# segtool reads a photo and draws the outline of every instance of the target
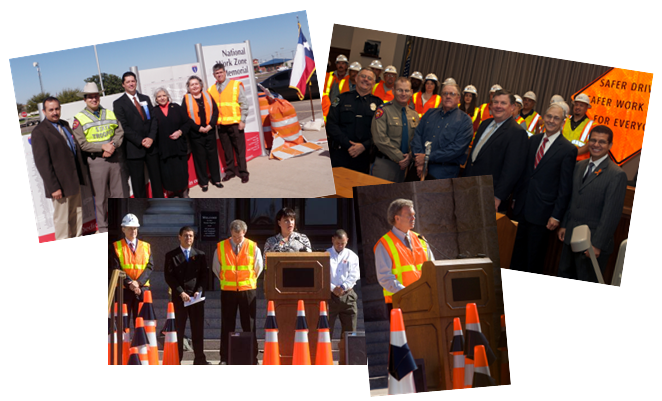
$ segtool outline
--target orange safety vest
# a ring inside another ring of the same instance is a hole
[[[187,109],[189,117],[194,120],[197,125],[202,126],[199,115],[199,107],[197,101],[194,99],[192,94],[188,93],[186,96]],[[207,111],[206,115],[207,119],[206,123],[204,126],[212,124],[211,119],[213,112],[213,108],[211,96],[207,93],[202,93],[204,99],[205,107]]]
[[[481,105],[480,110],[481,119],[481,123],[486,120],[493,117],[491,114],[490,110],[489,103],[485,103]]]
[[[412,231],[411,232],[417,240],[411,240],[412,250],[410,250],[391,230],[380,239],[373,248],[373,253],[377,247],[381,243],[387,251],[392,262],[392,272],[400,283],[406,287],[420,278],[422,274],[421,266],[427,259],[427,244],[422,240],[418,238],[418,234]],[[392,293],[384,289],[385,303],[392,303]]]
[[[413,95],[413,98],[415,109],[419,116],[419,118],[423,116],[429,109],[434,108],[438,108],[442,98],[438,95],[432,95],[430,99],[423,105],[422,102],[422,96],[421,92],[418,92]]]
[[[393,91],[391,90],[390,90],[386,92],[384,89],[384,80],[373,86],[372,94],[378,97],[384,101],[385,103],[394,99]]]
[[[256,289],[257,279],[254,271],[256,247],[256,243],[245,238],[238,255],[233,251],[230,239],[227,239],[218,243],[217,248],[218,258],[221,266],[220,279],[220,286],[222,291],[244,291]]]
[[[123,239],[114,243],[113,246],[118,257],[121,269],[125,272],[127,276],[133,280],[137,280],[145,269],[149,261],[151,252],[150,244],[146,242],[138,240],[137,243],[135,252],[132,252],[126,240]],[[149,280],[143,285],[149,286]]]
[[[334,82],[338,83],[340,93],[349,92],[349,84],[345,88],[344,85],[348,81],[349,77],[349,73],[346,73],[342,79],[338,79],[335,74],[335,70],[326,74],[324,95],[329,96],[332,85]]]
[[[593,120],[587,118],[574,130],[572,130],[571,125],[572,116],[569,116],[566,120],[564,124],[562,132],[563,136],[579,149],[580,147],[585,146],[588,142],[590,131],[593,124]],[[577,161],[586,159],[590,157],[590,151],[585,153],[577,156]]]
[[[219,113],[217,125],[227,125],[238,124],[241,120],[241,111],[238,100],[240,89],[244,85],[240,82],[235,80],[230,80],[224,90],[219,94],[215,83],[208,88],[208,92],[217,104]]]

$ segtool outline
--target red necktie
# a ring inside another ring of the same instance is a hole
[[[547,136],[545,136],[539,149],[536,155],[535,163],[534,165],[534,169],[536,168],[542,158],[544,154],[544,150],[548,140]]]
[[[143,121],[145,120],[145,116],[143,112],[142,108],[138,102],[137,101],[136,96],[133,97],[134,104],[138,111],[141,116],[141,117]]]

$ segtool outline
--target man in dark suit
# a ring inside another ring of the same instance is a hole
[[[557,103],[550,106],[543,117],[547,129],[545,134],[538,134],[531,137],[528,142],[525,170],[514,191],[513,212],[518,223],[517,232],[510,268],[514,270],[542,273],[550,234],[558,227],[568,205],[572,189],[572,177],[577,154],[577,148],[563,137],[561,130],[565,118],[567,114],[562,105]]]
[[[587,281],[598,282],[593,268],[588,251],[576,253],[571,250],[570,241],[575,227],[586,224],[590,228],[592,246],[600,268],[603,274],[610,255],[614,247],[614,234],[621,217],[627,185],[627,177],[625,172],[609,159],[609,153],[613,139],[613,131],[608,127],[603,125],[593,126],[588,142],[590,157],[577,163],[573,175],[573,189],[569,206],[562,221],[557,237],[564,242],[558,273],[559,277],[572,278]]]
[[[155,142],[157,134],[157,124],[152,115],[152,104],[149,97],[138,93],[136,89],[137,85],[136,75],[132,72],[125,72],[122,77],[125,95],[120,97],[113,102],[113,109],[124,130],[126,164],[130,175],[134,198],[147,198],[144,169],[147,165],[153,198],[162,198],[163,194],[159,165],[158,150]]]
[[[525,130],[511,117],[515,106],[515,99],[514,95],[504,90],[498,90],[493,96],[490,108],[493,118],[483,121],[479,127],[464,170],[464,177],[487,175],[492,175],[496,210],[505,210],[506,202],[522,173],[526,161],[527,143],[528,137]]]
[[[193,364],[200,365],[210,364],[206,361],[203,347],[204,321],[204,300],[188,306],[183,304],[202,294],[203,289],[206,285],[209,272],[205,253],[192,247],[195,234],[190,226],[180,228],[179,235],[180,246],[166,254],[165,258],[164,279],[172,291],[172,301],[174,305],[179,354],[181,362],[183,355],[183,341],[187,318],[190,319],[192,341],[195,355]]]
[[[56,240],[80,236],[82,232],[82,203],[80,186],[85,184],[86,176],[89,183],[89,174],[83,161],[81,149],[73,138],[71,129],[66,121],[60,119],[60,101],[54,97],[49,97],[43,101],[43,111],[46,117],[32,132],[31,139],[32,148],[35,164],[44,184],[45,197],[53,199],[54,213],[53,217]]]

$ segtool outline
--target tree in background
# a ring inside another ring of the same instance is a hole
[[[103,88],[105,95],[110,95],[124,92],[124,88],[122,86],[122,81],[120,77],[113,74],[101,73],[103,81]],[[99,90],[101,91],[101,86],[99,82],[99,75],[97,74],[85,79],[84,82],[92,82],[96,83]]]
[[[68,89],[64,89],[56,95],[61,104],[64,104],[73,102],[78,101],[84,99],[80,95],[79,97],[80,89],[72,89],[66,88]]]
[[[44,93],[42,92],[30,98],[27,103],[27,112],[30,113],[38,110],[38,104],[42,103],[47,97],[51,96],[49,92]]]
[[[16,102],[18,103],[16,103],[17,107],[17,111],[19,114],[25,110],[26,105]]]

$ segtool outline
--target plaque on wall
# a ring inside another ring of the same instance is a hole
[[[220,223],[219,216],[219,212],[209,211],[201,211],[200,214],[200,241],[209,241],[218,242],[220,236],[219,229]]]

